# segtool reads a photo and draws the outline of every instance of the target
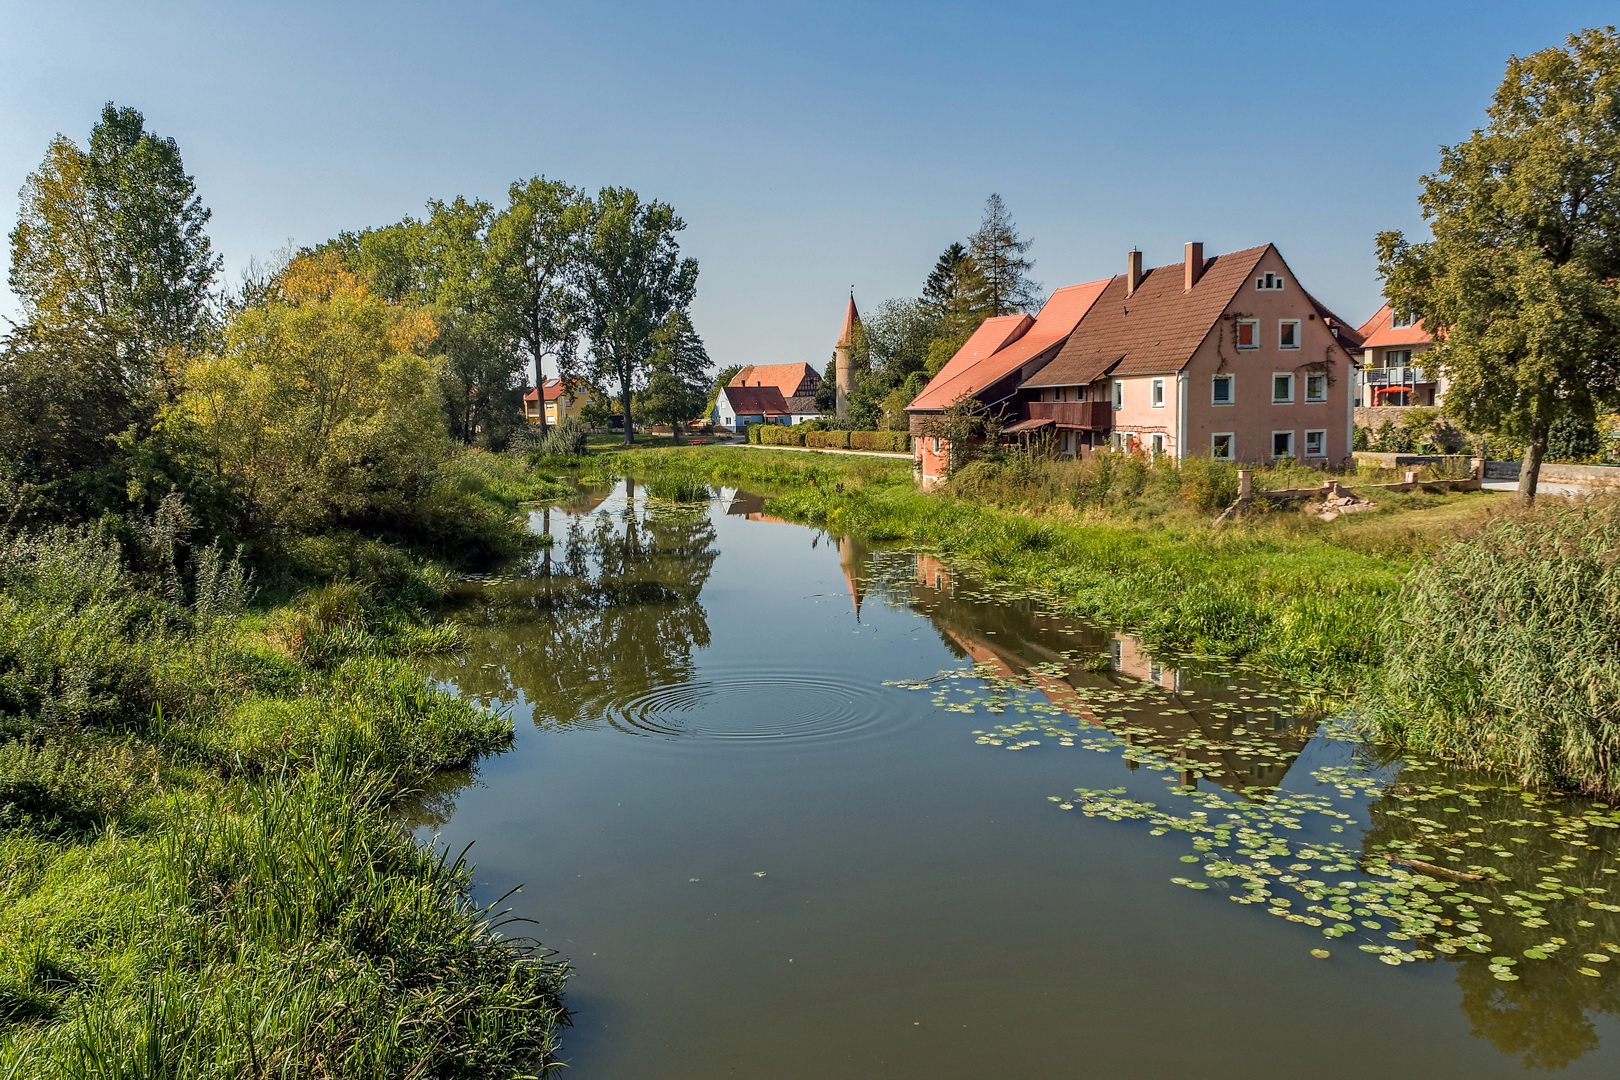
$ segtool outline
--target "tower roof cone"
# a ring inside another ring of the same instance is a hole
[[[836,343],[836,347],[846,347],[853,344],[853,331],[861,322],[852,293],[847,306],[842,326],[840,336]]]

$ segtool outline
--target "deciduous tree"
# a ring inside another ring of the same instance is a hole
[[[404,513],[430,486],[435,468],[449,450],[436,384],[438,367],[427,355],[437,331],[427,310],[385,303],[332,253],[295,259],[282,276],[278,298],[240,313],[226,329],[222,351],[196,359],[187,372],[186,387],[167,415],[197,450],[205,467],[238,492],[248,533],[274,529],[307,531],[362,517]]]
[[[643,203],[633,190],[605,187],[591,204],[581,260],[581,326],[590,345],[585,367],[591,382],[607,392],[616,392],[621,407],[626,445],[633,443],[632,410],[634,392],[646,383],[657,331],[673,313],[686,311],[695,295],[698,268],[696,260],[681,255],[676,235],[685,225],[669,205],[656,201]]]
[[[1433,239],[1412,244],[1399,231],[1379,234],[1378,247],[1386,294],[1397,311],[1421,317],[1437,343],[1427,358],[1450,380],[1445,407],[1470,429],[1524,440],[1518,497],[1532,501],[1552,425],[1566,415],[1589,421],[1599,405],[1620,395],[1620,34],[1610,28],[1573,34],[1564,46],[1513,58],[1488,110],[1488,124],[1462,143],[1442,149],[1439,171],[1422,179],[1421,206]]]
[[[204,229],[211,213],[198,198],[175,141],[149,132],[139,111],[107,104],[85,150],[62,135],[52,141],[40,168],[26,179],[18,223],[11,233],[10,284],[20,298],[26,320],[55,341],[71,334],[84,340],[73,349],[109,348],[117,359],[117,376],[134,399],[153,395],[150,411],[155,414],[158,399],[171,399],[179,390],[175,375],[180,358],[204,344],[211,331],[210,292],[219,264]]]
[[[504,301],[511,311],[517,346],[532,368],[534,386],[544,387],[544,361],[549,357],[560,376],[571,374],[575,364],[580,322],[578,269],[581,238],[589,219],[589,201],[580,191],[564,183],[537,177],[510,185],[509,204],[491,228],[491,241],[504,271]],[[546,423],[543,407],[539,413],[542,434]]]

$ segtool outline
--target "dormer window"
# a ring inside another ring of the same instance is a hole
[[[1392,328],[1410,328],[1417,320],[1409,314],[1393,314],[1391,322]]]
[[[1267,272],[1256,280],[1256,289],[1262,291],[1280,291],[1284,289],[1284,280],[1282,276],[1271,272]]]

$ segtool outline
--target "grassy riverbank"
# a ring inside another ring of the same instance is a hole
[[[612,453],[587,459],[587,468],[688,475],[722,483],[764,485],[777,492],[771,511],[830,529],[925,545],[971,561],[989,575],[1054,596],[1069,613],[1092,622],[1128,628],[1156,648],[1241,660],[1278,673],[1307,688],[1340,698],[1352,694],[1384,657],[1380,628],[1405,576],[1420,558],[1486,518],[1499,500],[1483,494],[1379,494],[1380,509],[1327,523],[1290,510],[1257,516],[1235,526],[1211,527],[1212,507],[1224,503],[1226,477],[1206,471],[1137,465],[1106,478],[1106,491],[1095,473],[1063,478],[1042,464],[1024,473],[975,467],[942,494],[917,492],[906,463],[874,458],[811,455],[720,447]],[[1281,487],[1293,480],[1283,474],[1262,479]],[[1074,497],[1086,479],[1093,485],[1089,496]]]
[[[105,526],[60,527],[0,535],[0,1078],[201,1076],[478,1077],[536,1075],[555,1060],[565,969],[496,931],[497,918],[470,901],[468,866],[418,846],[399,823],[403,800],[430,775],[506,746],[511,723],[430,687],[411,658],[458,644],[457,632],[424,617],[446,571],[395,542],[345,532],[296,539],[280,557],[280,605],[256,608],[240,567],[213,547],[188,547],[150,522],[123,537]],[[492,549],[522,541],[507,520],[520,497],[552,487],[496,460],[455,471],[471,538]]]

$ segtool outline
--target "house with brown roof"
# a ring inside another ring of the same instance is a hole
[[[723,392],[717,400],[712,419],[719,426],[735,430],[741,424],[753,422],[778,422],[791,424],[818,418],[822,415],[815,405],[815,397],[822,380],[821,376],[809,363],[744,366],[729,382],[725,389],[742,388],[753,390],[775,389],[780,400],[767,396],[741,395],[734,402]],[[754,415],[783,417],[787,419],[753,420],[737,418]],[[756,409],[770,404],[774,410]]]
[[[1059,291],[1037,316],[1008,316],[987,321],[909,407],[924,485],[943,479],[948,446],[927,433],[928,421],[966,394],[1000,417],[1012,437],[1050,435],[1059,454],[1074,456],[1113,450],[1248,462],[1283,460],[1338,461],[1350,455],[1352,349],[1360,346],[1359,334],[1308,294],[1272,244],[1206,259],[1199,243],[1190,243],[1182,262],[1144,270],[1140,251],[1129,252],[1125,274]]]
[[[1360,368],[1356,378],[1356,407],[1362,410],[1406,406],[1438,406],[1444,401],[1446,381],[1438,371],[1421,363],[1420,358],[1433,347],[1432,337],[1424,328],[1421,319],[1395,316],[1387,303],[1358,330],[1361,338]],[[1357,422],[1362,426],[1378,426],[1378,416],[1362,413]]]
[[[712,416],[713,422],[719,427],[734,431],[739,430],[749,424],[765,423],[788,424],[792,422],[788,404],[776,386],[737,386],[727,385],[718,394]]]

